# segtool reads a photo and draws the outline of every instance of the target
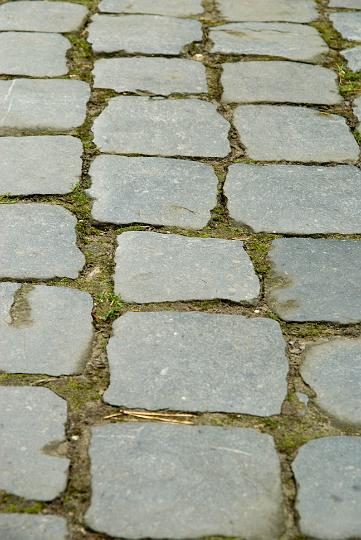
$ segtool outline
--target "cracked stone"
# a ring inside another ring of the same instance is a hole
[[[32,515],[11,513],[7,514],[0,514],[0,537],[7,540],[66,540],[67,536],[67,530],[66,521],[64,518],[52,515]]]
[[[223,64],[223,72],[221,78],[223,89],[222,101],[230,103],[235,102],[253,103],[262,102],[278,102],[324,104],[333,104],[340,103],[342,99],[338,91],[337,77],[334,71],[322,67],[283,61],[249,61]]]
[[[316,439],[309,442],[300,449],[292,467],[295,474],[298,486],[297,499],[297,509],[300,516],[300,526],[302,534],[313,538],[333,540],[342,540],[348,538],[357,538],[361,536],[361,516],[360,512],[361,502],[361,442],[360,437],[352,436],[336,436]]]
[[[88,40],[92,45],[95,53],[124,51],[132,53],[161,54],[178,55],[186,45],[202,39],[202,28],[198,21],[151,15],[121,15],[117,16],[101,15],[95,15],[89,27],[89,35]]]
[[[297,24],[285,23],[244,22],[246,23],[231,23],[216,27],[210,30],[210,38],[213,43],[211,53],[250,55],[274,56],[294,60],[316,62],[322,60],[322,55],[327,54],[329,50],[326,44],[317,31],[313,27]]]
[[[218,0],[217,3],[221,13],[226,20],[237,21],[279,21],[298,22],[303,23],[312,21],[318,18],[318,15],[315,4],[312,0]]]
[[[35,0],[18,0],[15,2],[6,2],[0,6],[0,30],[28,31],[33,32],[55,32],[62,33],[77,31],[83,23],[87,15],[87,10],[83,5],[67,2],[48,1],[44,0],[39,1]]]
[[[76,278],[85,263],[85,257],[76,245],[76,236],[75,231],[76,219],[69,211],[60,206],[40,203],[18,203],[0,205],[0,250],[1,254],[0,263],[0,278],[28,279],[26,278],[46,279],[58,277]]]
[[[282,403],[287,393],[286,379],[288,368],[283,337],[278,323],[269,319],[248,319],[238,315],[234,316],[200,313],[152,312],[146,313],[128,313],[117,320],[113,326],[113,334],[108,347],[108,357],[110,365],[110,386],[103,397],[109,404],[152,410],[164,409],[205,412],[215,411],[266,416],[280,414]]]
[[[225,157],[231,149],[228,140],[229,123],[217,112],[215,105],[211,103],[197,99],[153,99],[145,97],[122,96],[111,99],[106,109],[95,119],[93,130],[95,143],[102,152],[115,153],[158,155],[165,156],[188,156]]]
[[[133,57],[129,58],[121,58],[101,59],[95,62],[94,74],[95,80],[94,86],[98,88],[110,88],[120,93],[125,91],[134,92],[149,92],[160,95],[168,95],[174,93],[207,93],[207,85],[205,67],[199,62],[184,59],[150,58]]]
[[[274,240],[270,251],[271,271],[267,285],[267,296],[270,307],[284,320],[301,322],[310,321],[324,321],[345,324],[361,322],[361,291],[359,286],[361,274],[361,245],[360,241],[293,238]]]
[[[330,19],[337,31],[341,34],[344,39],[350,40],[361,41],[361,13],[355,12],[345,12],[343,13],[333,13],[329,15]]]
[[[282,501],[279,462],[272,437],[259,433],[252,429],[226,428],[211,426],[186,426],[155,423],[127,423],[110,425],[93,428],[90,453],[92,468],[92,503],[86,515],[86,523],[93,529],[113,536],[129,538],[195,538],[207,536],[239,536],[250,538],[274,539],[279,537],[282,531]]]
[[[90,95],[89,85],[82,81],[74,80],[48,80],[15,79],[11,80],[0,80],[0,134],[6,134],[18,130],[31,130],[68,131],[79,126],[84,122],[86,114],[86,105]],[[21,4],[21,0],[16,2]]]
[[[250,259],[243,247],[243,242],[211,238],[195,238],[176,235],[147,232],[129,231],[118,236],[118,247],[116,251],[115,289],[124,301],[142,303],[187,300],[227,299],[236,302],[244,301],[252,304],[257,299],[260,289],[259,281],[255,273]]]
[[[26,137],[0,137],[0,156],[2,168],[0,178],[0,194],[17,195],[46,194],[65,194],[71,192],[80,178],[82,163],[81,157],[83,149],[80,139],[69,136],[30,136]]]
[[[65,431],[64,426],[67,419],[67,409],[66,402],[51,391],[45,388],[23,387],[2,387],[0,389],[0,429],[1,433],[0,458],[2,465],[0,469],[0,489],[17,496],[42,501],[50,501],[59,495],[66,488],[68,465],[68,459],[51,454],[45,450],[50,445],[63,441],[65,437]]]
[[[55,376],[62,375],[68,375],[81,372],[92,343],[92,300],[89,294],[76,290],[63,287],[39,285],[33,287],[29,290],[22,290],[20,284],[6,283],[0,283],[0,371],[12,373],[44,373]],[[72,331],[76,327],[76,334]]]
[[[352,135],[344,117],[333,114],[323,114],[317,111],[304,107],[260,105],[241,105],[236,108],[234,115],[234,124],[250,158],[255,160],[270,161],[322,162],[337,162],[341,163],[354,162],[359,158],[359,147]]]
[[[355,99],[353,103],[354,109],[354,113],[356,116],[359,122],[361,122],[361,96],[356,99]]]
[[[357,46],[352,48],[341,51],[342,56],[347,60],[349,68],[354,71],[361,71],[361,46]]]
[[[90,169],[90,175],[92,179],[92,185],[87,194],[95,200],[92,210],[92,216],[96,221],[123,224],[136,222],[181,227],[187,229],[200,229],[206,226],[211,217],[211,210],[217,205],[217,188],[218,180],[211,166],[196,162],[163,158],[143,158],[115,156],[97,156]]]
[[[230,166],[225,185],[225,194],[227,198],[230,217],[238,223],[249,227],[256,232],[297,234],[336,233],[345,234],[354,234],[361,233],[361,218],[359,202],[361,198],[361,171],[356,167],[344,165],[331,167],[293,165],[266,165],[236,164]]]
[[[345,8],[357,9],[361,9],[361,4],[360,0],[330,0],[328,6],[328,7]]]
[[[129,13],[133,14],[140,13],[179,17],[186,17],[201,14],[203,11],[201,0],[167,0],[166,4],[164,0],[102,0],[99,5],[99,11],[110,13]]]

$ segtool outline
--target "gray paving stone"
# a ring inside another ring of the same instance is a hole
[[[12,514],[0,514],[0,537],[7,540],[66,540],[67,533],[66,522],[64,518],[59,517],[52,515],[31,515],[10,513]]]
[[[357,9],[361,9],[361,1],[359,0],[330,0],[329,3],[328,7],[337,7],[346,8]]]
[[[354,109],[354,113],[358,119],[359,122],[361,122],[361,96],[354,100],[353,105]]]
[[[69,211],[59,206],[47,204],[36,203],[22,204],[23,203],[0,205],[0,278],[26,279],[31,278],[45,279],[59,277],[76,278],[85,263],[85,257],[77,247],[75,229],[76,219]]]
[[[90,95],[89,85],[84,82],[76,80],[46,80],[15,79],[11,80],[0,80],[0,135],[8,134],[17,130],[29,130],[68,131],[79,126],[84,122],[86,113],[86,105]]]
[[[211,29],[210,35],[213,45],[211,52],[216,53],[229,54],[275,56],[292,60],[315,62],[322,60],[322,55],[327,54],[329,48],[316,30],[310,26],[288,23],[245,22],[243,23],[231,23]]]
[[[320,539],[334,540],[361,537],[361,515],[359,510],[361,505],[361,437],[343,436],[322,438],[309,442],[300,449],[292,467],[294,471],[298,485],[297,508],[300,515],[300,526],[302,534]]]
[[[101,15],[95,15],[89,27],[89,35],[88,40],[92,45],[95,53],[123,51],[135,53],[178,55],[186,45],[202,39],[202,32],[200,22],[193,20],[185,20],[177,18],[152,15],[121,15],[117,16]]]
[[[5,306],[0,311],[0,370],[12,373],[45,373],[51,375],[67,375],[81,372],[85,363],[87,354],[91,346],[93,334],[92,329],[92,300],[89,294],[77,290],[61,287],[50,287],[42,285],[35,286],[29,290],[21,288],[20,284],[16,284],[16,292],[13,283],[0,283],[0,303],[5,295]],[[21,296],[16,297],[15,293]]]
[[[269,416],[281,413],[281,405],[287,394],[286,380],[288,365],[284,350],[285,344],[278,323],[269,319],[199,313],[156,312],[152,313],[127,313],[114,323],[113,334],[108,347],[108,357],[110,365],[110,386],[104,394],[105,401],[113,405],[122,405],[130,408],[233,412],[263,416]]]
[[[329,162],[347,163],[357,161],[359,154],[359,148],[344,118],[333,114],[323,114],[317,111],[304,107],[259,105],[241,105],[234,112],[234,124],[250,158],[262,161],[279,161],[314,162],[318,163]]]
[[[336,13],[330,14],[330,19],[337,31],[341,34],[344,39],[350,40],[361,41],[361,13],[355,12],[349,12],[347,13]]]
[[[243,250],[243,242],[209,238],[195,238],[169,234],[131,231],[118,236],[118,246],[116,254],[115,290],[126,301],[141,303],[183,300],[201,300],[221,298],[238,302],[243,301],[251,303],[255,301],[259,293],[259,282],[247,253]]]
[[[130,538],[196,538],[206,536],[240,536],[248,538],[276,539],[282,530],[282,501],[279,463],[272,438],[251,429],[225,428],[210,426],[187,426],[152,423],[125,423],[93,428],[90,453],[92,466],[92,504],[86,515],[86,522],[93,529],[115,536]]]
[[[361,322],[361,293],[360,289],[361,241],[294,238],[291,239],[278,239],[273,241],[270,257],[272,267],[267,286],[267,294],[269,305],[282,319],[292,321],[328,321],[344,324]]]
[[[227,19],[233,21],[268,21],[309,22],[317,19],[318,15],[315,4],[312,0],[217,0],[218,7],[222,15]]]
[[[161,15],[179,17],[186,17],[201,14],[203,11],[201,0],[167,0],[167,3],[162,0],[102,0],[99,5],[99,11],[111,13],[140,13]]]
[[[225,184],[225,193],[231,218],[241,224],[245,224],[257,232],[273,232],[291,234],[339,233],[344,234],[361,233],[361,173],[358,168],[351,166],[322,167],[318,166],[286,165],[267,165],[235,164],[230,167]]]
[[[0,428],[1,434],[0,457],[1,466],[0,471],[0,489],[17,496],[44,501],[52,500],[60,494],[66,487],[68,464],[68,459],[54,455],[54,451],[50,451],[49,447],[64,440],[65,436],[64,425],[66,421],[67,406],[65,401],[46,388],[24,387],[2,387],[0,389]]]
[[[30,136],[26,137],[0,137],[0,156],[1,164],[0,187],[0,194],[22,195],[39,194],[63,194],[71,192],[80,178],[82,164],[81,157],[83,149],[80,139],[69,136]]]
[[[282,61],[249,61],[245,62],[229,63],[223,64],[223,72],[221,78],[223,89],[222,101],[251,103],[264,102],[278,102],[322,104],[331,104],[340,103],[342,99],[338,91],[337,78],[334,71],[318,66]]]
[[[57,32],[62,33],[76,31],[83,23],[87,14],[87,9],[82,5],[70,2],[63,2],[40,0],[19,0],[4,3],[0,7],[0,31],[6,30],[40,32]]]
[[[132,57],[130,58],[121,58],[101,59],[95,62],[94,74],[95,78],[94,86],[100,88],[110,88],[120,92],[128,91],[132,92],[143,91],[161,95],[168,95],[174,93],[208,93],[205,68],[200,62],[183,59],[175,59],[143,57]]]
[[[341,51],[342,56],[345,57],[348,63],[349,68],[354,71],[361,71],[361,46],[357,46],[352,48]]]
[[[0,74],[23,75],[39,77],[65,75],[68,70],[66,62],[66,52],[71,46],[69,40],[62,36],[57,34],[36,33],[22,32],[4,32],[0,34]]]
[[[115,153],[158,155],[165,156],[188,156],[221,157],[226,156],[230,150],[228,139],[229,124],[217,111],[215,106],[211,103],[197,99],[175,99],[171,100],[132,96],[122,96],[111,99],[107,107],[100,116],[95,119],[93,130],[95,143],[102,152]]]
[[[92,164],[90,170],[92,185],[88,192],[89,196],[95,199],[92,211],[93,218],[98,221],[124,224],[137,222],[182,227],[188,229],[200,229],[206,226],[211,216],[210,211],[217,205],[217,187],[218,181],[212,167],[199,162],[161,158],[133,158],[110,156],[98,156]]]

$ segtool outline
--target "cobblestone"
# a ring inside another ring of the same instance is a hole
[[[201,0],[167,0],[166,4],[163,0],[102,0],[99,5],[99,10],[102,12],[117,13],[136,13],[155,14],[167,16],[182,17],[187,17],[201,14],[203,10]]]
[[[318,16],[315,4],[312,0],[218,0],[218,5],[222,15],[227,19],[233,21],[274,21],[299,22],[303,23],[315,20]]]
[[[0,537],[7,540],[66,540],[67,531],[66,526],[66,522],[64,518],[51,515],[31,515],[10,513],[12,514],[0,514]]]
[[[337,7],[346,8],[357,9],[361,9],[361,5],[360,0],[330,0],[329,3],[329,7]]]
[[[354,112],[360,124],[361,120],[361,96],[356,99],[355,100],[353,106],[354,104]]]
[[[330,18],[337,31],[341,34],[344,39],[351,40],[361,41],[361,13],[353,12],[347,13],[336,13],[330,14]]]
[[[341,51],[342,56],[345,57],[348,63],[349,68],[354,71],[361,71],[361,46],[357,46],[352,48]]]

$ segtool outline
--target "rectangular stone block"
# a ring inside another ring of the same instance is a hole
[[[163,0],[102,0],[99,5],[99,12],[116,13],[134,13],[154,14],[166,16],[183,17],[195,16],[202,13],[203,10],[201,0],[167,0],[166,2]]]
[[[282,21],[306,23],[317,19],[318,15],[315,2],[311,0],[216,0],[222,15],[228,20],[235,21],[273,21],[280,22]]]
[[[330,14],[330,19],[336,29],[341,35],[344,39],[356,41],[361,41],[361,13],[357,12],[344,12],[342,13],[334,13]]]

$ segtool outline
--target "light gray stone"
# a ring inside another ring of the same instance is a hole
[[[163,0],[102,0],[99,5],[99,11],[111,13],[140,13],[161,15],[179,17],[186,17],[201,14],[203,11],[201,0],[167,0],[166,2]]]
[[[333,114],[323,114],[318,111],[303,107],[260,105],[241,105],[234,112],[234,124],[246,149],[248,155],[251,159],[263,161],[280,161],[313,162],[317,163],[330,162],[344,163],[357,161],[359,154],[359,148],[344,118]]]
[[[361,516],[360,512],[361,500],[361,437],[343,436],[318,438],[306,444],[300,449],[292,467],[298,484],[297,507],[300,518],[300,526],[302,534],[318,539],[337,540],[344,540],[348,538],[357,538],[361,536]]]
[[[314,104],[333,104],[340,103],[342,99],[338,91],[337,78],[334,71],[318,66],[281,61],[249,61],[245,62],[229,63],[223,64],[223,72],[221,78],[223,89],[222,101],[229,102],[242,102],[246,103],[269,102],[309,103]]]
[[[354,109],[354,113],[356,116],[360,124],[361,120],[361,96],[356,99],[355,99],[353,103]]]
[[[259,318],[249,319],[238,315],[234,316],[200,313],[155,312],[151,313],[127,313],[114,323],[113,334],[108,347],[108,357],[110,365],[110,386],[104,394],[104,400],[113,405],[155,410],[164,409],[191,411],[216,411],[248,414],[262,416],[269,416],[281,413],[281,405],[287,394],[286,380],[288,365],[284,350],[285,346],[279,324],[272,320]]]
[[[278,538],[282,530],[282,502],[279,461],[271,437],[251,429],[171,425],[156,423],[124,423],[93,428],[90,454],[92,466],[92,503],[86,515],[86,522],[91,528],[113,536],[129,538],[197,538],[207,536],[241,536],[247,538],[261,538],[267,540]]]
[[[161,54],[178,55],[186,45],[202,39],[202,32],[200,22],[193,20],[185,20],[177,18],[152,15],[126,15],[112,16],[95,14],[89,27],[89,35],[88,40],[92,44],[94,53],[124,51],[131,53]]]
[[[0,204],[0,278],[26,279],[31,278],[45,279],[59,277],[76,278],[85,263],[85,257],[77,247],[75,230],[76,219],[69,211],[59,206],[39,203]]]
[[[349,68],[354,71],[361,71],[361,46],[357,46],[352,48],[341,51],[342,56],[345,57],[348,63]]]
[[[0,137],[0,158],[1,164],[0,187],[0,194],[19,195],[42,194],[65,194],[71,192],[80,178],[82,165],[81,157],[83,149],[80,139],[69,136],[30,136],[26,137]]]
[[[345,165],[330,167],[291,165],[267,165],[235,164],[230,167],[225,184],[225,194],[227,198],[230,216],[237,222],[252,228],[256,232],[264,232],[294,234],[337,233],[344,234],[361,233],[361,173],[358,168]]]
[[[328,7],[343,8],[357,9],[361,9],[361,0],[330,0],[328,6]]]
[[[64,518],[52,515],[31,515],[10,513],[12,514],[0,514],[0,537],[7,540],[66,540],[67,533],[66,522]]]
[[[41,0],[18,0],[4,3],[0,6],[0,30],[26,31],[37,32],[57,32],[62,33],[76,31],[83,23],[87,15],[87,9],[82,5],[70,2],[64,2]]]
[[[215,27],[210,30],[210,38],[213,42],[212,53],[273,56],[294,60],[316,62],[322,60],[323,55],[328,53],[328,47],[317,31],[310,26],[288,23],[276,23],[246,22],[242,23],[231,23]]]
[[[303,23],[312,21],[317,19],[318,15],[314,0],[216,0],[221,13],[227,20],[236,21],[278,21],[299,22]]]
[[[44,501],[50,501],[59,495],[66,488],[68,464],[68,459],[54,455],[54,450],[49,450],[63,441],[65,437],[64,425],[66,421],[67,407],[65,401],[46,388],[1,386],[0,391],[0,430],[1,434],[0,457],[1,466],[0,471],[0,489],[17,496]]]
[[[95,119],[93,130],[95,143],[102,152],[170,156],[188,156],[223,157],[227,155],[230,150],[228,139],[229,124],[217,111],[215,106],[211,103],[197,99],[175,99],[171,100],[129,96],[122,96],[111,99],[107,107],[100,116]]]
[[[137,222],[180,227],[188,229],[200,229],[206,226],[211,216],[210,211],[217,205],[217,185],[218,181],[212,167],[199,162],[161,158],[135,158],[110,156],[98,156],[92,164],[90,170],[92,185],[88,192],[89,196],[95,199],[92,211],[93,218],[98,221],[124,224]]]
[[[257,298],[260,290],[259,281],[254,271],[250,258],[244,250],[242,242],[211,238],[194,238],[170,234],[130,231],[118,236],[118,246],[116,253],[115,290],[125,301],[141,303],[187,300],[226,299],[238,302],[242,301],[253,303]]]
[[[342,13],[336,13],[330,14],[330,19],[337,31],[341,34],[344,39],[357,41],[361,41],[361,13],[354,12]]]
[[[273,241],[270,255],[271,267],[272,272],[267,284],[267,294],[270,307],[284,320],[301,322],[308,321],[326,321],[344,324],[361,322],[361,290],[359,285],[360,281],[361,255],[361,241],[294,238],[291,239],[278,239]]]
[[[101,59],[95,62],[94,75],[95,79],[94,86],[98,88],[110,88],[120,92],[149,92],[160,95],[168,95],[174,93],[207,93],[207,85],[205,67],[199,62],[190,60],[171,58],[133,57],[129,58],[121,58]]]
[[[92,343],[92,300],[89,294],[73,289],[61,287],[50,287],[43,285],[39,285],[29,288],[21,289],[20,283],[16,285],[17,289],[13,291],[14,283],[0,283],[0,305],[5,295],[5,307],[0,309],[0,370],[12,373],[45,373],[51,375],[68,375],[81,372]],[[9,296],[11,296],[11,307],[9,303]]]
[[[315,402],[328,414],[343,422],[357,425],[361,425],[361,339],[349,339],[341,338],[311,346],[306,352],[305,359],[301,368],[301,374],[306,383],[316,392]]]

